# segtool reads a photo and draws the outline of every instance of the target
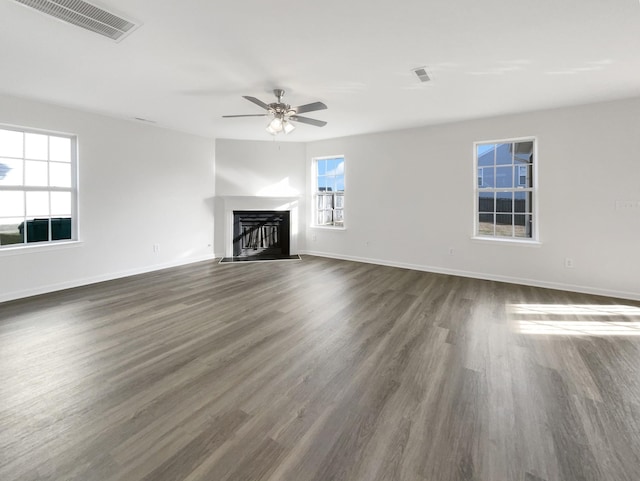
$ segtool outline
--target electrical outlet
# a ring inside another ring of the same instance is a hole
[[[615,210],[631,211],[635,211],[640,210],[640,201],[624,200],[617,200],[615,204]]]
[[[160,250],[160,244],[153,244],[153,251],[154,253],[158,253]]]
[[[450,247],[449,250],[449,255],[453,256],[455,253],[455,249],[452,247]]]
[[[317,239],[316,234],[312,234],[311,239],[312,241],[316,241]]]
[[[565,264],[564,262],[565,268],[574,268],[574,260],[571,258],[567,257],[566,259],[565,257]]]

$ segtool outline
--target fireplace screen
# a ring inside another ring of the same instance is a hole
[[[289,256],[289,211],[234,211],[234,226],[233,253],[234,257],[288,256]]]
[[[271,248],[275,248],[279,247],[279,224],[268,224],[264,225],[258,222],[243,222],[242,227],[242,233],[240,242],[242,249],[250,249],[254,250]]]

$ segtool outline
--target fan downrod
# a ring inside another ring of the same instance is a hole
[[[282,89],[274,89],[273,92],[276,97],[277,97],[278,101],[278,103],[282,103],[282,98],[284,97],[285,91]]]

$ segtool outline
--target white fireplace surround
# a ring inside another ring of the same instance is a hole
[[[263,211],[290,211],[290,255],[298,254],[299,206],[300,196],[273,197],[259,196],[218,196],[223,201],[224,209],[224,232],[225,248],[224,257],[233,257],[233,224],[234,220],[233,215],[234,211],[244,210]]]

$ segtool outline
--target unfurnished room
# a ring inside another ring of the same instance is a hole
[[[638,481],[640,475],[640,0],[525,1],[517,0],[301,1],[3,0],[0,7],[0,481]]]

